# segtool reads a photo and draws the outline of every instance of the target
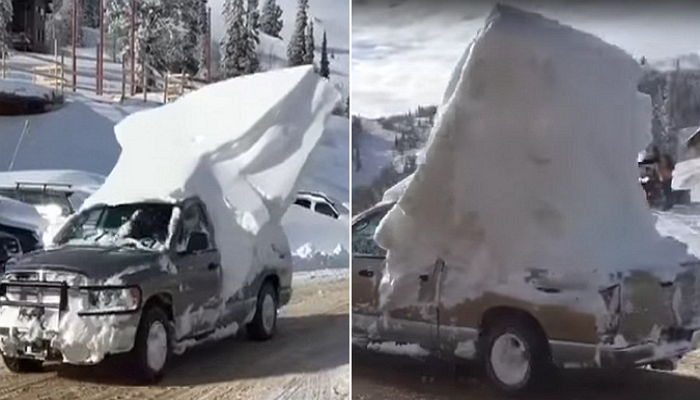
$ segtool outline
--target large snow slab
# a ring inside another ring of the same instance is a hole
[[[688,256],[684,245],[658,234],[638,183],[636,157],[649,141],[650,101],[639,94],[636,87],[641,70],[634,58],[597,38],[540,16],[504,6],[496,6],[482,30],[458,64],[447,89],[441,113],[428,144],[425,160],[377,231],[376,240],[388,250],[387,271],[382,287],[384,308],[417,301],[418,275],[430,270],[439,258],[464,281],[452,291],[442,291],[443,301],[455,304],[487,287],[512,281],[522,282],[527,270],[546,270],[565,282],[576,274],[576,283],[600,284],[614,272],[642,269],[674,273]]]
[[[294,195],[297,179],[322,134],[327,119],[339,96],[328,82],[318,77],[309,65],[240,77],[205,87],[163,107],[131,115],[116,126],[115,133],[122,150],[116,165],[101,188],[85,202],[84,208],[95,204],[118,204],[152,200],[173,202],[192,196],[198,196],[205,202],[212,217],[224,269],[224,295],[231,295],[242,286],[273,253],[274,249],[261,249],[258,242],[279,240],[279,223]]]

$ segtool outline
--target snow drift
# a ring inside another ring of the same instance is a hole
[[[222,258],[225,297],[231,296],[267,262],[280,262],[275,245],[289,246],[279,225],[281,219],[292,199],[297,179],[305,165],[308,155],[318,142],[327,119],[339,96],[328,82],[318,77],[309,65],[240,77],[207,86],[163,107],[130,115],[115,127],[116,138],[123,149],[117,163],[101,188],[85,201],[84,208],[97,204],[111,205],[147,201],[175,202],[193,196],[200,196],[212,216],[217,244]]]
[[[396,205],[383,220],[375,236],[378,243],[388,250],[387,271],[382,284],[382,304],[385,309],[417,302],[418,282],[416,275],[433,268],[438,258],[465,280],[457,287],[443,289],[442,300],[455,304],[487,288],[522,281],[528,270],[545,269],[562,281],[601,283],[614,273],[637,269],[655,270],[657,274],[676,273],[687,256],[685,245],[658,235],[638,182],[636,157],[649,140],[650,101],[637,92],[637,83],[642,71],[633,57],[597,38],[538,15],[503,6],[496,6],[483,28],[459,62],[447,90],[439,119],[429,141],[424,160]]]

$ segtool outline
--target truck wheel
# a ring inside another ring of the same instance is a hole
[[[41,371],[43,363],[42,361],[38,360],[21,358],[11,357],[3,355],[3,360],[6,366],[11,372],[18,373],[22,373],[37,372]]]
[[[518,395],[530,391],[535,388],[542,382],[541,378],[550,368],[548,345],[546,339],[532,324],[520,319],[513,318],[500,321],[488,328],[485,336],[482,356],[487,374],[492,384],[500,391],[510,395]]]
[[[270,339],[274,335],[276,328],[278,305],[278,295],[273,283],[267,282],[263,284],[258,295],[255,313],[253,320],[247,326],[247,330],[248,336],[252,339],[262,341]]]
[[[153,383],[159,381],[163,376],[171,351],[171,325],[164,311],[160,307],[152,306],[144,310],[139,324],[131,357],[132,369],[136,374],[137,378],[145,383]]]

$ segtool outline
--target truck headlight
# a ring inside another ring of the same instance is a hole
[[[134,286],[132,287],[97,287],[83,288],[86,297],[85,308],[77,314],[81,315],[111,314],[122,313],[130,313],[138,310],[141,302],[141,291],[139,287]]]

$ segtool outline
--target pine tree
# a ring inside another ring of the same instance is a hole
[[[304,57],[306,50],[306,33],[308,17],[307,18],[308,0],[298,0],[298,8],[296,16],[295,27],[288,45],[287,54],[288,62],[289,66],[296,66],[304,64]]]
[[[222,58],[221,67],[223,76],[228,77],[235,77],[246,73],[246,63],[247,53],[246,49],[247,39],[247,30],[245,20],[245,10],[243,0],[225,0],[223,12],[226,25],[226,30],[224,39],[222,45]]]
[[[207,8],[207,0],[198,0],[198,12],[197,10],[198,17],[199,33],[200,33],[198,45],[198,72],[201,76],[207,69],[208,63],[208,59],[210,52],[209,46],[210,46],[208,34],[210,28],[209,25],[209,20]],[[206,77],[209,79],[212,77]]]
[[[248,74],[254,73],[259,70],[260,64],[257,52],[257,47],[260,41],[259,36],[260,24],[259,20],[260,16],[258,8],[259,5],[258,0],[248,0],[246,19],[247,32],[246,33],[246,64],[245,73]]]
[[[315,45],[314,40],[313,21],[309,21],[307,29],[305,41],[305,45],[304,64],[309,64],[313,65],[314,57],[314,51]]]
[[[261,31],[271,36],[280,38],[280,33],[283,27],[282,10],[280,6],[276,4],[276,0],[266,0],[266,1],[263,7],[261,19]]]
[[[59,46],[65,46],[70,44],[72,40],[73,1],[67,0],[55,0],[53,4],[54,12],[50,14],[50,18],[47,22],[47,40],[52,44],[54,37],[57,41]],[[77,42],[79,46],[82,42],[82,30],[78,29],[78,35]],[[78,8],[78,21],[82,21],[81,8]]]
[[[12,0],[0,0],[0,51],[6,52],[11,44],[9,32],[9,26],[12,20],[13,12]]]
[[[99,22],[100,0],[83,0],[81,7],[83,12],[82,19],[82,24],[92,28],[99,28]]]
[[[322,46],[320,66],[319,74],[325,78],[330,78],[330,73],[329,62],[327,50],[327,41],[326,32],[324,31]]]

